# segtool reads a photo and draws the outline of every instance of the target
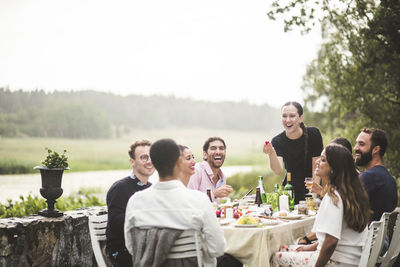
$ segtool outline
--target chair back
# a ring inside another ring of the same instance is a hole
[[[382,250],[384,246],[384,242],[385,238],[388,234],[388,228],[390,219],[392,215],[392,213],[390,212],[384,212],[382,215],[381,220],[379,220],[383,222],[383,228],[384,226],[383,233],[383,241],[381,245],[380,251],[382,251]],[[379,255],[377,263],[378,262],[380,257]]]
[[[99,267],[107,267],[107,264],[104,258],[101,245],[100,246],[100,241],[105,241],[106,239],[107,218],[107,214],[102,214],[104,215],[93,215],[89,216],[88,220],[89,230],[91,241],[92,246],[96,261]]]
[[[166,259],[176,259],[193,257],[197,257],[198,266],[201,267],[202,263],[201,238],[198,232],[194,230],[185,230],[174,243]]]
[[[359,267],[372,267],[376,264],[381,248],[383,241],[384,224],[383,220],[379,221],[373,221],[369,227],[367,239],[363,249],[359,265]]]
[[[379,266],[392,267],[395,262],[400,252],[400,214],[398,211],[394,211],[396,212],[393,212],[391,217],[394,221],[393,232],[389,247],[386,253],[377,261],[381,263],[381,265]]]

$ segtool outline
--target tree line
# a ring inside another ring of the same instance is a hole
[[[28,91],[11,91],[6,88],[0,88],[0,136],[7,137],[29,136],[36,137],[85,138],[106,138],[127,133],[133,128],[148,129],[161,129],[169,127],[199,127],[213,129],[222,129],[247,131],[281,129],[280,116],[280,110],[266,105],[252,105],[246,102],[223,102],[217,103],[178,98],[171,96],[146,96],[136,95],[120,96],[115,94],[92,91],[56,91],[48,94],[42,90]]]

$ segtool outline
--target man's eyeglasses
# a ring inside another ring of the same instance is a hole
[[[150,156],[147,154],[143,154],[138,158],[144,163],[145,163],[149,161],[150,160]]]

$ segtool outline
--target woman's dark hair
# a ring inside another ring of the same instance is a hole
[[[182,145],[178,145],[179,149],[181,153],[186,149],[190,149],[186,146]]]
[[[180,156],[180,150],[178,146],[174,140],[170,139],[160,139],[153,144],[150,148],[150,155],[152,162],[154,166],[157,170],[161,179],[168,176],[172,176],[175,165],[177,161]]]
[[[344,146],[346,148],[352,153],[352,146],[350,142],[349,143],[348,139],[342,137],[338,137],[330,141],[330,143],[334,143]]]
[[[308,147],[308,140],[309,138],[307,128],[303,121],[302,123],[301,121],[300,126],[303,131],[304,136],[305,140],[304,145],[304,166],[306,170],[307,168],[306,164],[307,166]],[[301,104],[295,101],[290,101],[286,103],[282,106],[283,107],[293,105],[297,110],[299,117],[303,115],[304,112],[302,107]]]
[[[326,159],[331,169],[331,173],[329,175],[329,180],[324,189],[324,190],[332,199],[335,205],[337,206],[338,198],[334,191],[337,190],[343,202],[343,213],[344,219],[350,228],[358,232],[362,232],[369,223],[370,215],[369,203],[368,196],[361,183],[358,172],[357,172],[354,160],[350,151],[342,145],[331,143],[325,147],[325,151]]]

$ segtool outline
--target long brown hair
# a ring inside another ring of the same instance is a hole
[[[341,145],[335,144],[330,144],[325,147],[326,158],[331,170],[328,182],[323,189],[332,199],[335,205],[337,205],[338,199],[337,195],[333,192],[337,190],[343,202],[344,214],[344,219],[350,228],[358,232],[362,232],[369,222],[370,214],[368,196],[361,183],[351,152]]]

